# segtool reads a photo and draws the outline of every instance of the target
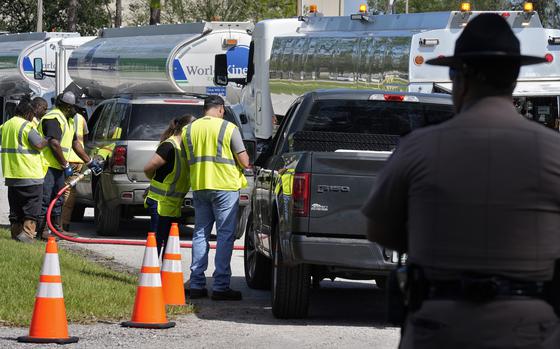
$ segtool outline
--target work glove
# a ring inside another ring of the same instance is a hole
[[[89,169],[91,169],[92,173],[96,176],[98,176],[103,170],[103,169],[101,165],[98,161],[92,159],[89,163],[86,164]]]
[[[67,165],[63,168],[64,175],[66,179],[74,174],[74,170],[69,164],[65,164]]]

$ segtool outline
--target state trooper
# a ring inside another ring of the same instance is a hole
[[[15,110],[15,115],[2,125],[2,147],[1,151],[2,171],[8,191],[8,200],[10,208],[9,216],[11,235],[13,239],[24,242],[33,242],[36,234],[36,224],[41,208],[43,181],[45,174],[40,150],[47,146],[47,142],[39,134],[35,128],[33,120],[36,116],[36,112],[28,96],[24,96],[20,100]]]
[[[374,191],[362,211],[368,218],[368,238],[388,248],[408,253],[407,294],[408,311],[400,348],[560,348],[559,322],[554,310],[555,302],[545,291],[555,283],[555,262],[560,256],[560,139],[557,133],[521,116],[514,108],[512,95],[521,66],[545,62],[544,57],[520,55],[520,44],[506,20],[497,14],[479,14],[470,21],[457,40],[453,56],[429,59],[428,64],[448,67],[453,86],[453,100],[457,113],[455,117],[439,125],[419,129],[404,137],[377,179]]]
[[[38,232],[45,240],[48,236],[48,230],[46,230],[46,215],[49,204],[55,198],[57,193],[65,186],[65,178],[71,176],[74,171],[69,162],[70,150],[73,149],[79,158],[84,161],[88,167],[97,171],[101,171],[101,166],[87,155],[75,134],[73,129],[69,124],[68,119],[73,118],[76,113],[75,107],[77,103],[75,95],[72,92],[68,91],[56,97],[55,108],[42,117],[38,129],[41,135],[48,140],[48,147],[43,151],[46,173],[43,184],[43,192],[41,213],[39,217]],[[53,224],[57,230],[62,231],[61,224],[61,211],[63,203],[63,199],[56,201],[51,216]]]

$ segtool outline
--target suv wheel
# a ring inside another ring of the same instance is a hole
[[[291,267],[283,265],[282,260],[282,255],[279,242],[279,229],[277,224],[275,231],[273,245],[272,282],[272,311],[274,316],[278,318],[303,318],[307,316],[309,304],[310,284],[310,270],[308,265],[302,264]]]
[[[112,236],[117,234],[119,226],[120,220],[120,206],[112,208],[108,207],[104,201],[102,191],[101,185],[99,183],[95,189],[94,200],[95,198],[94,216],[94,220],[96,227],[96,234],[103,236]]]
[[[255,289],[268,290],[271,286],[271,260],[260,253],[258,251],[256,247],[256,234],[253,228],[252,216],[250,216],[247,224],[247,228],[245,232],[244,247],[244,262],[245,278],[247,283],[250,288]]]

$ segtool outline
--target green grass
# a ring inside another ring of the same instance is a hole
[[[93,262],[75,253],[62,250],[59,245],[60,265],[63,283],[63,289],[68,320],[72,322],[89,323],[102,320],[109,321],[129,320],[132,312],[137,283],[137,277],[126,273],[114,271],[106,267]],[[16,326],[28,326],[31,320],[37,287],[45,249],[45,243],[24,244],[11,240],[8,230],[0,229],[0,276],[2,280],[0,287],[0,324]],[[185,307],[168,307],[168,316],[183,314],[192,312],[192,306]]]

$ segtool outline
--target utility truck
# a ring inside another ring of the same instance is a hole
[[[267,139],[272,135],[274,115],[284,115],[294,100],[303,93],[320,88],[374,89],[428,93],[438,92],[451,93],[451,85],[447,68],[425,65],[428,59],[453,53],[455,42],[467,22],[482,12],[472,11],[464,3],[461,11],[404,14],[372,15],[366,11],[343,17],[323,17],[315,13],[295,19],[264,20],[256,24],[250,47],[247,79],[243,81],[227,76],[227,57],[217,57],[216,81],[221,84],[231,81],[244,85],[239,109],[251,120],[258,138]],[[511,26],[521,43],[521,53],[545,57],[549,63],[523,67],[514,93],[516,106],[522,115],[556,129],[559,116],[558,100],[560,95],[560,65],[556,63],[560,58],[560,30],[544,28],[537,13],[527,4],[523,11],[497,11]]]
[[[70,78],[66,69],[69,54],[78,46],[94,38],[92,37],[81,37],[79,33],[40,32],[40,33],[6,34],[0,36],[0,118],[2,123],[11,116],[22,94],[29,94],[45,98],[50,105],[52,98],[64,90],[71,82]]]

